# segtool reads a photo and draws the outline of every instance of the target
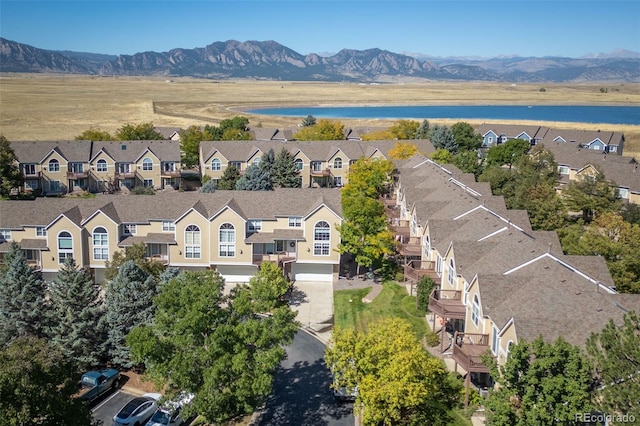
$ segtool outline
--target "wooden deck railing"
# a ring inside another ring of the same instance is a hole
[[[435,262],[431,261],[424,261],[414,260],[407,263],[404,267],[404,271],[405,279],[410,281],[415,282],[419,281],[423,276],[428,276],[432,278],[436,283],[440,283],[440,278],[437,274],[435,270]]]
[[[461,300],[462,292],[458,290],[450,290],[434,289],[430,295],[429,300],[429,311],[443,318],[460,319],[464,319],[466,316],[466,308]]]
[[[465,333],[455,332],[452,357],[460,366],[468,372],[483,372],[488,373],[489,371],[482,361],[481,356],[489,350],[489,336],[485,334],[471,333]]]

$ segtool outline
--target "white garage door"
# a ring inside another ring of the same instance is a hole
[[[295,281],[308,281],[333,282],[333,264],[293,264],[293,273]]]
[[[223,265],[217,267],[217,271],[220,273],[227,283],[245,283],[249,282],[250,278],[256,274],[257,270],[258,269],[254,266]]]

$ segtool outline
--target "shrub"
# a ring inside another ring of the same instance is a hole
[[[130,190],[130,194],[135,195],[155,195],[155,191],[152,187],[148,187],[138,186]]]
[[[416,304],[417,308],[424,311],[428,311],[429,297],[432,291],[436,286],[434,280],[427,276],[424,276],[417,284],[417,293]]]

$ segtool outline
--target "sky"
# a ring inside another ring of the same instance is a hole
[[[548,1],[538,0],[464,1],[398,0],[316,1],[306,0],[162,1],[142,0],[134,1],[96,0],[54,1],[0,0],[0,37],[46,50],[64,50],[118,55],[149,51],[164,52],[177,48],[203,47],[216,41],[237,40],[275,41],[301,54],[316,53],[336,53],[344,48],[360,50],[378,48],[397,53],[418,53],[437,57],[460,56],[494,57],[499,55],[577,57],[622,49],[640,52],[640,1],[636,0],[570,0]]]

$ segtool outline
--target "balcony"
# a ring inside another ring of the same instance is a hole
[[[28,259],[27,262],[28,266],[36,271],[40,271],[42,268],[42,266],[40,260],[32,259]]]
[[[179,170],[162,170],[161,173],[161,177],[165,177],[172,178],[181,177],[181,171]]]
[[[136,177],[136,173],[134,172],[129,171],[129,172],[122,171],[119,171],[115,172],[115,179],[119,180],[126,179],[131,179]]]
[[[484,354],[489,350],[489,335],[473,333],[465,333],[455,332],[452,357],[455,362],[468,372],[479,373],[489,373],[489,371],[483,363],[480,356]]]
[[[408,239],[403,237],[399,237],[398,241],[400,242],[398,249],[398,253],[403,256],[409,257],[410,256],[416,257],[420,257],[422,252],[421,239],[418,237],[409,237]]]
[[[39,171],[24,171],[24,175],[25,179],[31,179],[31,180],[35,179],[39,179],[41,175],[41,172]]]
[[[320,170],[322,169],[311,169],[310,174],[311,176],[318,177],[326,177],[331,176],[331,170],[327,168],[327,169]]]
[[[440,278],[435,270],[435,262],[427,261],[414,260],[407,263],[404,267],[404,273],[405,279],[410,281],[415,282],[419,281],[423,276],[428,276],[434,280],[434,282],[438,283],[440,282]]]
[[[386,194],[380,197],[380,198],[383,203],[386,207],[392,207],[397,205],[397,198],[395,194]]]
[[[280,267],[285,262],[292,261],[296,260],[296,252],[280,252],[273,254],[254,254],[252,258],[252,263],[258,266],[264,262],[271,262],[275,264]]]
[[[388,227],[395,233],[395,235],[408,240],[410,236],[410,231],[409,220],[393,219]]]
[[[462,302],[461,299],[462,292],[457,290],[450,290],[434,289],[430,295],[429,300],[429,311],[437,315],[442,318],[453,319],[464,319],[466,316],[466,308]]]
[[[76,180],[77,179],[84,179],[88,177],[90,172],[86,171],[67,171],[66,175],[68,179]]]

